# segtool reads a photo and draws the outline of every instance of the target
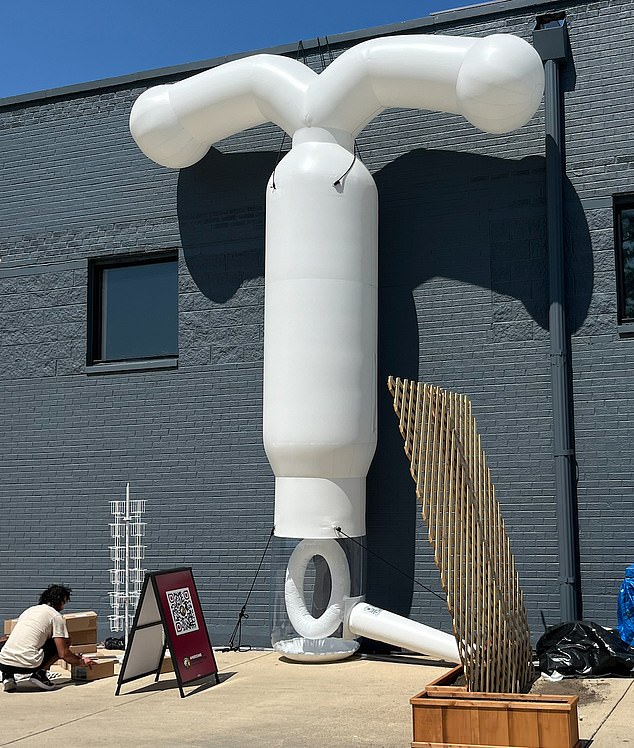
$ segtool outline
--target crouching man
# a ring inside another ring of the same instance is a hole
[[[26,609],[19,617],[16,625],[0,650],[0,668],[2,672],[3,688],[6,693],[16,691],[15,674],[30,674],[29,682],[42,690],[53,690],[55,687],[45,673],[52,663],[61,658],[70,664],[91,667],[94,661],[70,650],[70,639],[65,620],[61,612],[70,600],[71,589],[61,585],[51,585],[40,595],[39,604]]]

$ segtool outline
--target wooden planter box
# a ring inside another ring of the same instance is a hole
[[[515,748],[579,748],[577,709],[578,696],[529,695],[468,692],[465,687],[449,685],[461,671],[460,667],[431,683],[419,694],[410,699],[413,712],[413,737],[412,748],[490,748],[500,746]]]

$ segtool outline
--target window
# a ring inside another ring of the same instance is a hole
[[[177,258],[173,253],[168,255],[102,260],[95,261],[90,265],[88,364],[133,361],[174,357],[178,356],[178,297]]]
[[[627,195],[614,197],[614,219],[616,254],[616,264],[618,289],[618,324],[634,323],[634,195]]]

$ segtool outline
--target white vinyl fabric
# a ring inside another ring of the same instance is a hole
[[[156,162],[176,169],[198,162],[214,142],[253,126],[272,121],[292,136],[301,128],[314,127],[344,132],[356,136],[370,120],[389,107],[408,107],[461,114],[475,126],[491,133],[509,132],[526,123],[536,110],[542,96],[544,76],[541,60],[531,45],[513,35],[495,34],[481,39],[432,35],[395,36],[366,41],[342,53],[319,75],[298,61],[286,57],[262,54],[235,60],[176,83],[151,88],[138,98],[131,112],[130,129],[140,149]]]
[[[265,450],[276,478],[275,533],[280,537],[332,539],[335,525],[354,538],[365,535],[365,478],[376,447],[376,380],[378,272],[377,268],[378,200],[375,184],[364,165],[323,131],[323,140],[296,144],[275,170],[275,189],[267,189],[264,348],[264,397],[263,434]],[[334,183],[349,169],[342,189]]]
[[[440,658],[449,662],[460,663],[460,658],[457,643],[455,637],[449,634],[366,603],[359,603],[352,608],[347,623],[349,629],[354,635],[366,637],[394,645],[409,650]]]
[[[542,96],[544,77],[540,56],[527,42],[510,35],[496,34],[483,38],[414,35],[380,38],[363,42],[342,53],[319,75],[298,61],[281,56],[256,55],[224,64],[177,83],[150,88],[137,99],[130,115],[130,129],[141,150],[153,160],[171,168],[187,167],[201,159],[214,142],[250,127],[271,121],[293,136],[293,147],[277,166],[267,189],[264,398],[263,443],[276,478],[275,534],[284,537],[332,538],[334,526],[353,538],[365,535],[365,479],[376,445],[377,247],[378,203],[374,180],[354,154],[354,138],[372,118],[388,107],[413,107],[461,114],[478,127],[489,132],[507,132],[524,124],[535,113]]]
[[[275,651],[294,661],[310,663],[319,662],[332,662],[348,658],[359,649],[359,643],[354,640],[348,640],[335,637],[329,637],[317,640],[298,637],[277,642],[274,646]]]
[[[292,553],[288,563],[285,585],[285,603],[288,617],[296,632],[307,639],[324,639],[332,635],[339,627],[343,621],[344,613],[344,599],[350,595],[350,575],[346,554],[335,540],[321,540],[307,539],[300,542]],[[304,579],[308,564],[314,556],[322,556],[329,567],[331,579],[331,592],[327,608],[319,618],[313,617],[307,608],[304,596]]]
[[[293,138],[293,147],[277,166],[267,187],[265,294],[263,436],[265,449],[276,479],[275,534],[280,537],[310,539],[328,546],[339,531],[353,538],[365,536],[365,479],[376,447],[378,199],[373,177],[354,154],[354,137],[375,117],[388,107],[428,109],[462,115],[475,126],[490,133],[507,133],[525,124],[538,109],[545,77],[540,57],[529,43],[510,35],[496,34],[483,38],[413,35],[374,39],[354,46],[339,56],[319,75],[299,62],[282,56],[256,55],[233,61],[173,84],[153,87],[137,98],[130,115],[130,131],[142,151],[155,162],[171,168],[183,168],[198,162],[215,142],[250,127],[273,121]],[[289,647],[298,648],[297,657],[323,656],[322,644],[343,620],[338,598],[349,593],[349,571],[334,551],[314,550],[300,543],[288,571],[294,589],[287,590],[286,607],[299,636]],[[350,631],[457,661],[457,646],[450,636],[364,604],[355,605],[347,623]],[[328,611],[318,621],[307,614],[301,588],[293,578],[292,566],[309,552],[323,554],[331,566],[333,592]]]

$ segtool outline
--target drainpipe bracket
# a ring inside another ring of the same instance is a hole
[[[565,12],[552,12],[536,16],[536,23],[533,32],[533,46],[540,55],[543,62],[550,60],[561,63],[567,61],[569,46]]]

